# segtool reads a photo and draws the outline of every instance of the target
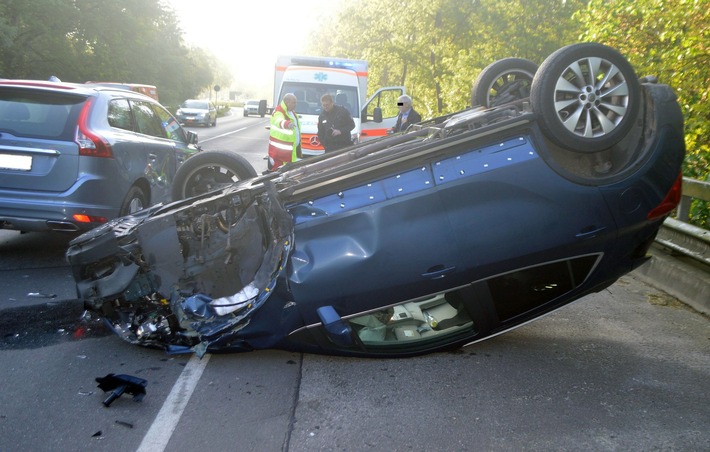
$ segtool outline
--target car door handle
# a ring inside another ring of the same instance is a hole
[[[598,234],[606,229],[606,227],[599,227],[592,226],[582,229],[582,231],[575,235],[576,238],[582,240],[592,238],[598,235]]]
[[[156,154],[150,153],[149,155],[148,153],[148,158],[151,162],[155,162],[157,160],[157,156]]]
[[[423,277],[431,279],[439,279],[444,277],[448,274],[454,271],[456,267],[454,266],[449,267],[445,267],[442,265],[437,265],[430,268],[425,273],[421,273]]]

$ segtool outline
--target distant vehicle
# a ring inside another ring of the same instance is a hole
[[[170,201],[170,189],[176,170],[196,150],[197,136],[193,132],[185,131],[171,114],[154,99],[133,91],[102,86],[43,81],[0,80],[0,228],[28,231],[81,231],[91,229],[115,217],[128,215],[156,203]]]
[[[202,100],[190,99],[183,102],[179,107],[175,115],[182,125],[198,125],[210,127],[216,125],[217,121],[217,110],[214,104],[207,100]]]
[[[265,108],[261,113],[259,110],[260,100],[248,100],[244,103],[243,112],[243,116],[246,117],[250,115],[258,115],[264,117],[266,113]]]
[[[386,135],[387,131],[395,125],[398,112],[396,99],[407,91],[401,86],[379,88],[368,100],[368,61],[325,57],[282,55],[277,58],[274,75],[274,107],[278,106],[285,93],[293,93],[297,99],[296,111],[301,119],[302,128],[301,139],[301,147],[304,156],[324,154],[324,149],[317,136],[318,116],[321,112],[320,97],[327,93],[332,95],[336,104],[344,107],[351,113],[356,127],[351,133],[353,144],[362,140]]]
[[[74,239],[66,253],[86,308],[100,315],[123,340],[176,352],[245,351],[268,348],[358,356],[408,356],[455,348],[506,332],[608,286],[643,263],[661,225],[680,200],[681,170],[685,152],[682,112],[672,89],[650,78],[638,79],[628,61],[611,47],[586,43],[565,47],[550,55],[537,70],[511,70],[508,60],[488,68],[482,90],[471,99],[476,107],[416,124],[407,131],[289,164],[259,176],[244,158],[230,151],[203,151],[184,162],[173,184],[174,202],[119,219]]]
[[[141,93],[151,97],[158,101],[159,101],[158,91],[156,86],[152,85],[132,83],[101,82],[87,81],[86,84],[90,84],[96,86],[102,86],[128,90]]]

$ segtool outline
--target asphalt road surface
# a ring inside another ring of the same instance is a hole
[[[654,450],[709,451],[710,442],[710,321],[667,295],[644,284],[631,273],[603,292],[586,297],[524,327],[456,351],[406,359],[355,359],[272,351],[237,354],[206,355],[203,359],[132,346],[109,334],[100,321],[86,317],[74,294],[71,276],[62,256],[68,236],[24,234],[0,230],[0,412],[0,451],[50,451],[63,450],[152,451],[364,451],[490,451],[549,450],[642,451]],[[242,118],[240,113],[228,121],[221,117],[216,128],[196,129],[205,149],[231,149],[244,155],[261,171],[265,170],[266,118]],[[139,403],[124,395],[105,408],[106,396],[94,379],[111,373],[128,375],[147,380],[146,397]]]

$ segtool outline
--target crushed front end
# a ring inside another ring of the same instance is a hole
[[[117,219],[78,237],[70,243],[67,254],[77,286],[77,292],[88,310],[98,313],[115,333],[131,343],[164,348],[172,352],[194,352],[201,356],[217,343],[221,346],[249,323],[252,313],[263,305],[272,292],[292,243],[292,220],[279,201],[270,181],[255,181],[250,184],[240,184],[195,198],[145,210],[134,215]]]

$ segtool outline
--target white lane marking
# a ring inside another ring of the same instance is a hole
[[[249,127],[245,127],[229,132],[208,138],[204,138],[206,139],[200,141],[200,143],[203,143],[214,139],[223,137],[228,136],[232,134],[237,133],[244,130],[248,128]]]
[[[223,137],[240,132],[247,129],[252,128],[259,125],[263,125],[263,122],[258,123],[243,127],[239,129],[235,130],[219,135],[207,138],[203,139],[205,140],[200,140],[199,143],[203,143],[214,139]]]
[[[207,354],[201,359],[194,354],[190,359],[175,383],[171,391],[137,450],[139,452],[155,452],[164,451],[201,376],[208,362],[211,355]]]

